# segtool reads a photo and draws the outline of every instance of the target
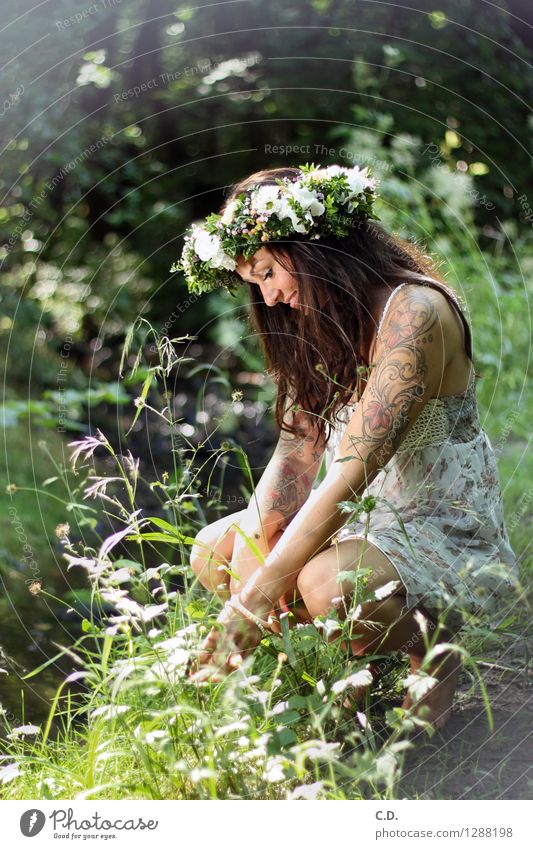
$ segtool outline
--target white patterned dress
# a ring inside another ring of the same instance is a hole
[[[422,607],[455,630],[463,624],[464,612],[487,618],[493,626],[503,619],[515,595],[518,577],[518,564],[504,525],[502,498],[496,460],[489,437],[481,427],[478,413],[474,375],[466,392],[430,399],[393,456],[362,494],[375,496],[376,506],[370,512],[368,530],[364,518],[345,525],[335,535],[333,543],[354,536],[365,537],[388,557],[399,574],[406,589],[407,609]],[[334,428],[326,450],[326,469],[333,461],[344,431],[355,407],[353,403],[342,408],[343,423]],[[471,358],[470,330],[455,297],[447,287],[421,275],[414,282],[438,288],[455,306],[465,327],[467,354]],[[385,306],[377,331],[395,294],[406,282],[394,289]]]

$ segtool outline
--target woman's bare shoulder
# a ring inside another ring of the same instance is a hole
[[[459,302],[452,291],[448,296],[441,290],[434,287],[414,282],[404,286],[395,295],[392,310],[407,311],[412,315],[414,323],[423,329],[430,326],[437,327],[450,344],[460,346],[462,342],[461,323],[456,308],[449,302],[452,297],[460,309]]]

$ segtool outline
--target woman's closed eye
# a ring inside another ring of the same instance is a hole
[[[262,275],[262,279],[264,283],[265,282],[267,278],[271,277],[273,272],[271,267]],[[245,282],[250,284],[251,285],[259,285],[253,281],[246,280]]]

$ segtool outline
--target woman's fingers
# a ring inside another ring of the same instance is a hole
[[[212,628],[208,635],[202,644],[198,657],[198,661],[200,665],[207,663],[212,656],[216,649],[220,635],[220,631],[216,628]]]
[[[195,682],[212,681],[220,681],[224,677],[237,669],[243,662],[245,654],[256,648],[261,638],[261,634],[257,626],[247,620],[233,619],[225,623],[225,627],[213,627],[202,644],[197,658],[190,663],[189,675]]]

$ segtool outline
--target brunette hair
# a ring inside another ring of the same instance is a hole
[[[369,322],[373,291],[384,286],[393,288],[411,277],[415,283],[417,275],[426,275],[446,285],[438,273],[436,262],[412,243],[389,233],[375,221],[357,221],[346,237],[322,237],[317,240],[296,232],[291,238],[268,241],[264,245],[279,264],[297,278],[299,303],[310,306],[308,314],[279,302],[274,309],[266,306],[258,284],[250,283],[252,329],[259,337],[267,371],[277,386],[275,420],[280,429],[296,434],[299,428],[284,421],[287,405],[292,403],[313,420],[320,436],[329,439],[332,424],[339,409],[355,395],[360,396],[369,364],[361,347],[362,327]],[[259,185],[275,185],[276,178],[298,178],[302,174],[296,166],[259,170],[234,184],[228,191],[220,212],[242,192],[246,192]],[[325,308],[320,305],[320,292],[327,296]]]

